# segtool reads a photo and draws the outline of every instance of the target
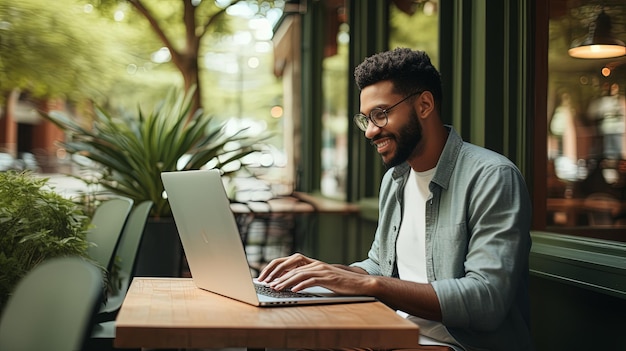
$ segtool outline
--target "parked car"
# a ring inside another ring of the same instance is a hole
[[[0,153],[0,171],[6,171],[15,169],[15,158],[11,155],[7,153]]]
[[[6,171],[11,170],[22,171],[27,170],[37,172],[40,170],[39,166],[34,154],[27,152],[22,152],[17,159],[8,153],[0,153],[0,171]]]

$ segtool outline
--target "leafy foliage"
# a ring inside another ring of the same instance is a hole
[[[178,79],[182,82],[182,78],[174,66],[153,64],[149,56],[161,46],[156,36],[150,32],[149,24],[138,21],[131,23],[117,21],[111,16],[103,16],[84,0],[23,0],[19,1],[0,1],[0,105],[5,105],[10,92],[16,90],[26,93],[33,98],[61,98],[76,105],[79,110],[90,110],[90,102],[94,101],[100,104],[125,104],[131,95],[135,102],[138,97],[156,100],[155,96],[163,92]]]
[[[237,162],[245,156],[256,151],[256,145],[268,136],[260,135],[252,136],[247,134],[245,128],[233,134],[227,133],[223,123],[216,124],[211,116],[204,114],[199,110],[190,117],[192,92],[184,93],[171,90],[167,97],[155,107],[151,113],[145,115],[140,108],[137,116],[115,116],[96,106],[96,116],[92,127],[84,127],[77,121],[62,113],[54,111],[44,116],[69,134],[73,140],[62,143],[69,154],[77,154],[88,158],[100,167],[99,184],[116,194],[133,199],[136,204],[150,199],[154,204],[151,215],[155,217],[172,216],[167,200],[163,196],[164,190],[160,176],[161,172],[168,171],[199,169],[205,167],[211,162],[211,167],[226,170],[228,165]]]
[[[171,57],[171,61],[180,73],[184,81],[185,90],[190,90],[192,86],[196,86],[193,98],[193,110],[201,106],[201,84],[198,60],[200,56],[201,39],[212,29],[219,31],[225,30],[225,23],[224,16],[227,8],[218,6],[216,2],[210,1],[195,2],[191,0],[172,2],[136,0],[97,0],[94,5],[104,14],[118,12],[122,3],[135,11],[127,11],[128,21],[136,22],[139,17],[143,18],[149,24],[152,31],[167,49]],[[227,5],[231,5],[242,0],[234,0]]]
[[[89,217],[85,216],[78,205],[45,187],[48,179],[34,177],[30,172],[18,173],[10,170],[9,172],[0,172],[0,310],[7,300],[16,283],[30,270],[43,261],[51,257],[76,255],[87,257],[87,248],[86,231],[90,222]]]
[[[396,6],[391,6],[390,29],[390,48],[403,47],[407,47],[426,51],[435,65],[439,62],[439,48],[438,44],[439,30],[439,17],[435,14],[428,15],[423,10],[423,3],[421,4],[415,4],[415,13],[411,14],[402,11]],[[420,35],[415,35],[415,33],[420,33]]]
[[[236,16],[228,14],[228,8],[233,9],[239,5],[243,5],[247,10],[249,18],[261,16],[265,16],[276,6],[280,7],[284,2],[269,0],[252,1],[236,0],[208,1],[185,0],[175,1],[145,0],[97,0],[88,2],[94,5],[104,17],[109,17],[122,9],[125,14],[125,21],[134,26],[138,26],[142,22],[149,25],[150,31],[158,40],[163,47],[167,49],[171,57],[171,65],[175,67],[183,81],[184,89],[190,90],[194,85],[193,110],[205,106],[207,96],[213,100],[213,91],[208,96],[204,91],[208,78],[200,76],[206,75],[206,70],[202,70],[202,59],[211,45],[208,41],[210,37],[220,38],[236,30]],[[215,86],[214,82],[210,83]]]
[[[0,1],[0,101],[14,89],[27,91],[35,97],[62,96],[70,100],[77,100],[87,96],[95,98],[102,87],[112,83],[104,72],[109,72],[111,64],[109,57],[101,54],[110,50],[106,37],[100,29],[103,21],[81,12],[75,0],[62,0],[47,4],[37,0],[25,0],[20,2]],[[102,74],[93,75],[94,71]]]

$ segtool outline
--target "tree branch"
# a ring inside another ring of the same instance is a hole
[[[222,15],[226,12],[227,8],[240,2],[244,0],[236,0],[224,8],[215,13],[214,15],[209,17],[202,27],[202,31],[199,37],[203,37],[207,32],[209,27]]]
[[[127,0],[133,7],[147,19],[157,36],[170,51],[172,55],[173,60],[177,60],[173,57],[180,56],[180,54],[173,45],[162,29],[160,27],[156,19],[152,13],[145,7],[141,0]]]

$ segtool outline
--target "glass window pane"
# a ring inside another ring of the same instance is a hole
[[[404,8],[400,8],[395,5],[391,7],[390,30],[390,48],[405,47],[422,50],[428,53],[434,65],[438,63],[438,42],[439,34],[438,30],[439,26],[438,9],[439,4],[437,0],[413,2],[410,7]],[[417,36],[415,33],[421,33]]]
[[[571,49],[587,37],[591,30],[602,28],[608,15],[613,25],[610,34],[623,39],[625,35],[626,6],[622,2],[608,1],[604,6],[576,1],[550,1],[548,102],[547,121],[548,176],[547,225],[557,231],[575,228],[624,228],[626,224],[626,129],[624,120],[626,113],[626,60],[625,56],[610,58],[577,58],[571,56]]]
[[[341,199],[345,199],[346,191],[347,156],[348,155],[347,144],[348,122],[349,122],[347,106],[348,78],[351,77],[348,70],[349,25],[344,22],[339,24],[336,39],[336,53],[325,58],[323,62],[323,74],[322,81],[324,102],[322,120],[322,146],[321,153],[322,169],[320,189],[325,196]]]

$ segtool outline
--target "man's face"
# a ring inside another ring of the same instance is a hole
[[[387,111],[387,124],[382,127],[378,127],[370,122],[366,131],[365,135],[376,148],[381,157],[383,162],[387,168],[396,166],[408,160],[412,155],[422,138],[422,129],[416,112],[410,99]],[[361,112],[368,115],[372,109],[378,107],[384,109],[388,108],[406,97],[392,92],[393,84],[385,81],[374,84],[363,89],[361,93]]]

